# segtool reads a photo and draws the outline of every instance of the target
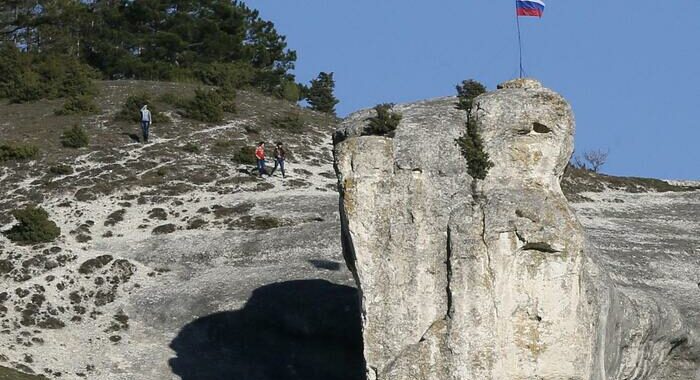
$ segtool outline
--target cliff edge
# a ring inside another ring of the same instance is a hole
[[[677,308],[643,287],[620,289],[599,263],[585,237],[584,231],[562,192],[560,182],[573,149],[574,119],[569,104],[559,95],[532,79],[518,79],[501,84],[497,90],[476,98],[472,111],[473,121],[484,139],[485,149],[494,165],[483,181],[468,176],[466,162],[455,142],[465,131],[466,113],[455,109],[455,98],[443,98],[395,107],[404,116],[393,137],[362,136],[370,111],[360,111],[348,117],[336,132],[335,163],[339,178],[342,239],[345,258],[360,291],[365,359],[368,379],[655,379],[664,372],[674,351],[683,351],[689,364],[696,356],[695,334]]]

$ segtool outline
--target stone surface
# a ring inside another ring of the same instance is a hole
[[[694,344],[694,338],[677,308],[639,287],[625,290],[612,280],[599,258],[585,243],[584,231],[563,194],[559,184],[573,148],[574,119],[569,106],[562,97],[531,79],[504,82],[498,90],[476,98],[473,115],[494,165],[485,180],[476,182],[467,175],[466,161],[460,154],[454,140],[464,133],[465,114],[454,109],[455,98],[445,98],[394,107],[404,115],[394,137],[360,136],[370,111],[355,112],[336,130],[336,164],[341,191],[341,217],[344,253],[361,294],[364,347],[368,379],[650,379],[665,368],[672,350]]]

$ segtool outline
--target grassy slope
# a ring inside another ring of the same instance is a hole
[[[95,99],[100,111],[98,115],[84,116],[56,116],[53,112],[63,104],[61,100],[46,100],[24,104],[0,103],[0,143],[8,141],[34,144],[40,147],[39,157],[33,161],[10,162],[0,163],[0,191],[13,194],[0,201],[0,224],[8,222],[7,211],[25,202],[40,203],[49,193],[75,191],[77,197],[90,197],[89,193],[109,194],[118,189],[133,186],[151,186],[155,191],[168,193],[185,191],[188,183],[213,185],[222,180],[220,160],[230,160],[242,146],[253,147],[257,141],[283,141],[287,145],[290,162],[301,161],[320,165],[324,161],[312,152],[318,147],[330,142],[330,135],[337,121],[334,117],[300,109],[305,125],[302,133],[272,127],[272,121],[290,112],[300,110],[296,105],[252,91],[238,91],[236,103],[238,113],[225,115],[226,121],[217,126],[181,118],[178,111],[173,105],[157,102],[158,108],[171,116],[171,122],[154,124],[151,129],[155,144],[145,146],[135,143],[140,134],[138,123],[115,121],[114,117],[128,95],[146,92],[155,100],[166,94],[184,98],[192,95],[196,86],[191,84],[132,81],[100,82],[100,95]],[[90,136],[90,146],[77,150],[62,147],[59,140],[62,131],[76,124],[83,126]],[[57,164],[73,165],[77,175],[59,176],[49,173],[48,168]],[[200,154],[187,153],[183,148],[187,143],[200,149]],[[237,180],[245,181],[249,179],[244,176]],[[25,184],[15,189],[15,184]],[[330,150],[329,144],[324,150]]]

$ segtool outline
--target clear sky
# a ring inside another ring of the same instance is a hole
[[[602,171],[610,174],[700,180],[700,0],[581,1],[545,0],[547,5],[543,19],[521,18],[526,72],[566,97],[573,107],[577,119],[576,152],[594,149],[609,149],[610,155]],[[247,5],[260,10],[262,17],[274,22],[279,32],[287,36],[289,47],[299,52],[295,73],[299,81],[307,82],[321,71],[335,72],[338,115],[344,116],[355,110],[384,102],[397,103],[454,94],[454,86],[463,79],[475,78],[493,89],[499,82],[518,76],[518,63],[514,0],[247,0]]]

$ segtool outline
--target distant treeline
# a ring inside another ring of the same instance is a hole
[[[180,81],[197,81],[210,85],[229,88],[256,87],[267,93],[293,100],[303,98],[306,88],[296,83],[292,71],[297,53],[288,49],[285,38],[276,31],[273,23],[260,18],[258,11],[249,8],[241,1],[227,0],[1,0],[0,5],[0,92],[0,97],[12,97],[17,102],[47,97],[72,96],[89,92],[89,79],[93,78]]]

